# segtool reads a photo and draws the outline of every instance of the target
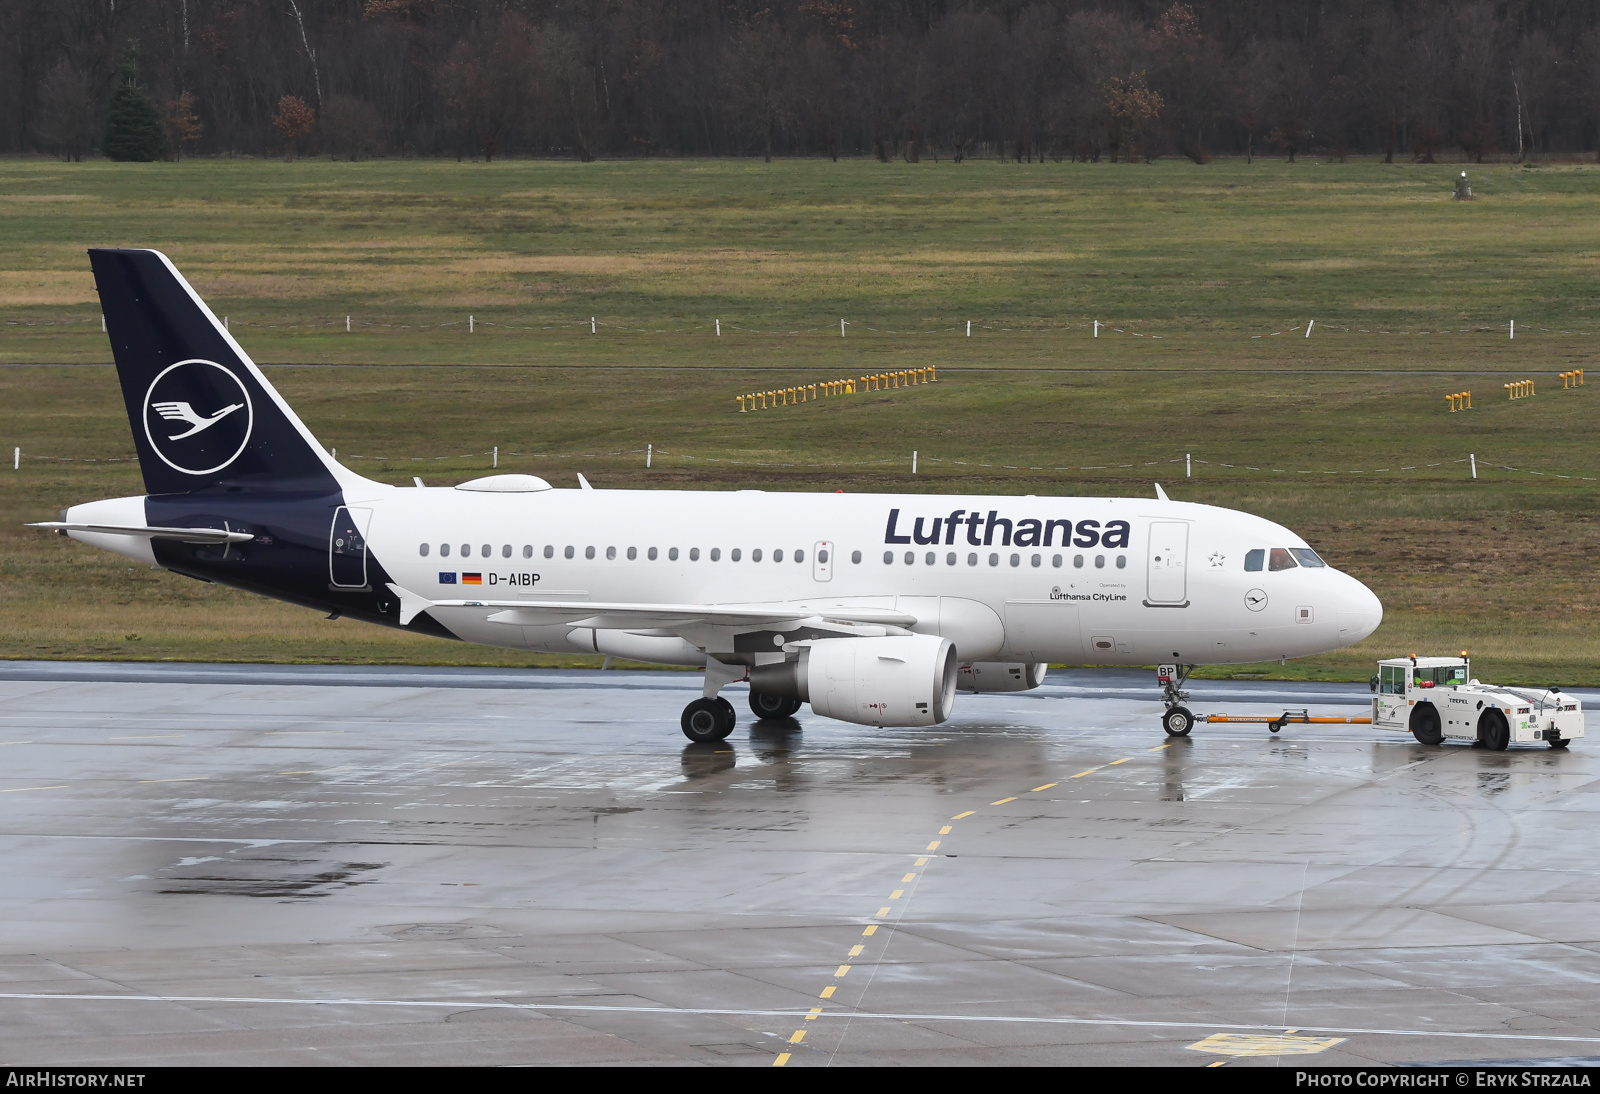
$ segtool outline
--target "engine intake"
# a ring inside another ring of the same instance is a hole
[[[952,641],[938,636],[911,635],[868,638],[819,639],[802,648],[798,659],[756,667],[750,673],[751,690],[808,702],[815,713],[851,723],[879,726],[927,726],[945,721],[953,708],[959,664]]]

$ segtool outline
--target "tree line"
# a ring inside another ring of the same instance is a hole
[[[909,160],[997,156],[1032,162],[1263,153],[1409,157],[1568,154],[1600,150],[1600,5],[1576,0],[993,0],[6,0],[0,7],[0,141],[13,152],[142,159],[194,154],[497,157],[503,156],[862,155]]]

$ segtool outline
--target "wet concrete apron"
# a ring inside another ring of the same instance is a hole
[[[1600,1056],[1600,885],[1592,850],[1600,823],[1599,743],[1492,753],[1457,745],[1430,749],[1363,727],[1199,727],[1184,741],[1162,736],[1153,680],[1127,673],[1056,673],[1035,693],[961,698],[952,721],[930,730],[873,730],[806,716],[794,723],[754,723],[735,688],[742,725],[723,746],[685,746],[675,722],[699,681],[686,674],[197,666],[113,666],[0,664],[0,1051],[9,1063],[943,1063],[1317,1064]],[[1266,714],[1275,704],[1360,714],[1365,688],[1242,683],[1198,685],[1194,709]]]

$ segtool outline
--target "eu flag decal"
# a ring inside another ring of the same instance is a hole
[[[439,572],[439,583],[443,585],[453,585],[457,583],[457,577],[455,572]]]

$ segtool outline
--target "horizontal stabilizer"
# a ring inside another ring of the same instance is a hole
[[[153,539],[166,539],[195,544],[224,544],[249,542],[255,538],[254,533],[234,532],[221,529],[199,528],[131,526],[79,523],[54,521],[33,523],[26,526],[60,532],[64,534],[73,532],[132,536]]]

